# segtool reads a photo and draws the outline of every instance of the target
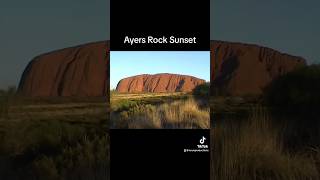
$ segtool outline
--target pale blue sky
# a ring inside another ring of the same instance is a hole
[[[143,74],[171,73],[177,74],[181,74],[194,76],[205,80],[210,82],[210,51],[200,51],[196,52],[188,51],[189,52],[183,51],[144,51],[112,51],[110,55],[110,85],[111,89],[115,89],[118,82],[123,78],[136,75]]]

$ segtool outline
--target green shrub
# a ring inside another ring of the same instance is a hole
[[[116,102],[112,103],[111,107],[113,111],[120,111],[129,110],[129,109],[138,105],[138,102],[137,101],[124,99],[125,100],[120,100]]]
[[[195,87],[193,91],[193,94],[197,96],[209,96],[210,87],[210,83],[208,81],[207,83],[201,84]]]
[[[291,109],[308,110],[316,108],[320,105],[320,65],[313,65],[305,67],[296,70],[285,75],[280,77],[272,82],[266,89],[265,94],[265,101],[268,105],[287,108]]]

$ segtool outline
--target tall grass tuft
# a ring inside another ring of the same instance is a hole
[[[199,128],[203,129],[211,127],[210,126],[210,118],[209,109],[201,109],[195,99],[191,98],[190,99],[181,101],[176,101],[172,103],[168,104],[162,104],[158,109],[159,114],[162,118],[162,123],[165,127],[169,127],[171,126],[181,128]]]
[[[283,135],[280,129],[273,125],[270,120],[267,112],[262,108],[256,108],[251,111],[249,119],[243,121],[229,120],[225,120],[222,122],[215,122],[216,126],[212,130],[212,143],[211,157],[212,169],[211,176],[213,179],[226,180],[236,180],[241,179],[246,180],[255,179],[260,180],[265,179],[282,180],[319,179],[319,172],[317,168],[317,162],[315,158],[311,157],[309,153],[291,152],[286,151],[283,144]]]

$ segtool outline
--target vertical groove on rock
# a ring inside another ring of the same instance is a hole
[[[67,74],[69,69],[73,62],[75,62],[78,58],[79,54],[81,50],[81,48],[77,48],[79,49],[76,49],[75,54],[72,59],[68,62],[63,70],[62,69],[61,81],[59,82],[57,90],[58,90],[58,96],[63,96],[63,91],[66,85],[65,83],[66,81],[66,74]]]

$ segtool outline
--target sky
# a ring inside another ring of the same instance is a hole
[[[67,47],[98,41],[109,39],[110,33],[109,6],[110,0],[30,0],[26,1],[16,0],[1,0],[0,9],[0,89],[13,85],[18,86],[21,74],[32,58],[40,54]],[[211,39],[255,44],[269,47],[280,51],[286,53],[306,58],[309,63],[320,63],[320,54],[319,50],[320,34],[319,12],[320,0],[310,0],[306,1],[298,0],[215,0],[211,0],[210,14],[211,18],[211,28],[210,32]]]
[[[309,63],[320,63],[320,53],[319,49],[320,35],[320,25],[319,21],[320,13],[320,0],[255,0],[211,0],[211,39],[256,44],[272,48],[288,54],[304,57]]]
[[[176,74],[190,75],[198,78],[203,79],[209,82],[210,80],[210,52],[208,51],[163,51],[162,52],[156,51],[116,51],[112,51],[110,55],[110,88],[115,89],[119,81],[124,78],[131,76],[143,74],[171,73]]]

